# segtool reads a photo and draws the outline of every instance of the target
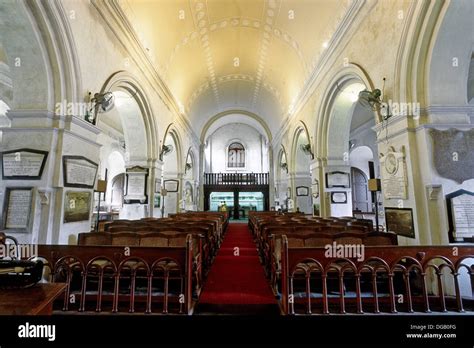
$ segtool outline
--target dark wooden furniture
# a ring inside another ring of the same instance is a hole
[[[453,254],[453,246],[367,246],[364,251],[365,256],[362,260],[352,257],[325,257],[326,249],[321,247],[312,248],[290,247],[287,237],[283,236],[281,255],[281,306],[283,314],[312,314],[347,313],[350,305],[355,309],[354,313],[361,314],[368,312],[377,313],[394,313],[403,312],[407,313],[454,312],[473,312],[473,296],[461,294],[460,277],[463,272],[473,288],[474,282],[474,246],[457,246],[457,253]],[[430,275],[439,287],[437,295],[430,288]],[[443,276],[454,286],[452,295],[443,280]],[[331,278],[339,289],[330,293],[329,284]],[[354,290],[348,291],[347,280],[354,284]],[[400,303],[400,294],[404,300]]]
[[[30,288],[16,289],[0,290],[0,315],[51,315],[52,313],[54,300],[60,296],[65,292],[67,285],[64,283],[40,283]]]

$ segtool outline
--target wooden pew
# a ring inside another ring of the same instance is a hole
[[[462,298],[460,291],[459,276],[462,269],[470,275],[471,286],[474,290],[474,245],[457,246],[457,253],[453,253],[453,246],[412,246],[408,247],[386,246],[370,246],[365,248],[363,261],[356,258],[334,258],[326,257],[324,248],[291,247],[288,237],[283,236],[281,253],[282,275],[281,307],[284,314],[327,314],[335,312],[346,314],[349,305],[354,306],[356,313],[361,314],[370,311],[374,313],[384,312],[395,313],[402,311],[407,313],[440,311],[439,312],[453,311],[457,312],[474,311],[473,298]],[[454,285],[454,296],[446,295],[445,284],[442,280],[442,268],[447,270]],[[328,281],[329,277],[335,277],[340,287],[337,297],[328,293]],[[434,280],[439,288],[437,296],[429,291],[429,270],[434,270]],[[346,297],[345,281],[349,277],[355,282],[355,295]],[[364,278],[372,288],[370,296],[365,296],[362,291]],[[316,279],[320,281],[322,291],[314,291]],[[380,288],[383,284],[388,289],[385,294],[380,294]],[[404,295],[404,302],[400,304],[397,300],[400,293]],[[419,290],[413,287],[417,284],[421,284]]]
[[[65,282],[67,286],[62,307],[63,311],[76,310],[80,312],[109,310],[115,313],[127,307],[129,313],[135,313],[137,306],[142,307],[144,313],[163,313],[192,314],[194,304],[193,297],[193,249],[192,236],[187,236],[185,246],[173,247],[147,247],[99,246],[45,245],[38,245],[39,258],[44,260],[46,266],[51,272],[49,280],[53,282]],[[147,290],[141,290],[142,285]],[[110,304],[107,309],[104,304]]]

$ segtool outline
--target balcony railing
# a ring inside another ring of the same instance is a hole
[[[204,173],[204,185],[268,185],[268,173]]]

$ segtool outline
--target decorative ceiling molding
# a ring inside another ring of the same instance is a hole
[[[212,23],[207,26],[208,32],[214,32],[230,28],[247,28],[261,31],[264,26],[262,25],[262,21],[246,17],[228,17],[228,18]],[[273,28],[272,35],[288,45],[298,56],[305,72],[309,74],[309,70],[310,62],[305,61],[303,53],[300,48],[300,44],[294,39],[290,33],[280,28]],[[186,46],[191,42],[195,41],[199,36],[198,31],[194,31],[180,39],[180,40],[173,50],[169,59],[163,70],[164,76],[167,76],[168,71],[176,55],[181,48]],[[228,23],[232,23],[229,26]]]
[[[200,41],[206,61],[206,65],[208,70],[209,76],[209,83],[212,88],[217,106],[219,107],[220,103],[219,93],[217,83],[214,61],[212,55],[209,39],[209,31],[207,25],[209,18],[207,6],[207,1],[206,3],[195,0],[195,4],[191,8],[193,15],[195,27],[199,34]]]
[[[92,5],[95,7],[102,19],[108,26],[124,49],[130,55],[130,59],[135,63],[137,69],[141,71],[144,78],[153,86],[155,91],[164,104],[174,116],[177,122],[197,143],[198,138],[187,118],[183,117],[177,100],[164,82],[137,35],[133,27],[127,18],[120,5],[118,0],[111,0],[107,1],[99,0],[91,0]]]
[[[264,14],[265,12],[265,20],[264,31],[262,35],[261,46],[259,51],[260,55],[258,64],[257,69],[256,80],[252,103],[252,107],[255,108],[257,101],[265,67],[267,60],[268,50],[272,37],[271,32],[272,34],[275,19],[278,15],[281,5],[281,0],[267,0],[265,3]]]
[[[218,83],[220,84],[228,82],[240,81],[244,82],[255,83],[255,77],[250,75],[242,74],[230,74],[228,75],[218,77]],[[193,102],[203,93],[210,88],[209,82],[204,82],[206,83],[201,84],[191,96],[187,105],[187,110],[190,110]],[[278,102],[281,109],[283,110],[284,106],[282,98],[280,93],[276,87],[269,83],[264,81],[262,86],[271,93]]]

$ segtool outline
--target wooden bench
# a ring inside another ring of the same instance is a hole
[[[334,312],[344,314],[351,308],[357,313],[371,312],[376,313],[384,312],[395,313],[402,311],[407,313],[439,311],[440,312],[453,311],[457,312],[474,311],[472,294],[462,297],[460,290],[460,276],[462,272],[474,291],[474,245],[457,246],[457,253],[453,253],[453,246],[413,246],[409,247],[393,246],[371,246],[365,248],[363,261],[356,258],[332,258],[325,255],[326,249],[320,248],[292,247],[288,238],[283,235],[281,254],[281,307],[284,314],[328,314]],[[448,295],[445,282],[443,282],[443,273],[449,273],[448,279],[454,286],[454,294]],[[335,276],[335,283],[339,285],[339,290],[335,293],[329,293],[327,280]],[[347,278],[354,282],[354,289],[350,294],[345,287]],[[430,290],[432,282],[439,288],[437,294]],[[404,301],[400,304],[398,295],[403,295]],[[364,285],[369,291],[363,291]],[[315,281],[320,282],[317,288]],[[385,288],[382,294],[381,287]]]
[[[193,248],[192,237],[188,235],[185,246],[171,247],[78,246],[68,245],[38,245],[39,258],[43,260],[46,268],[50,273],[47,279],[51,282],[63,282],[67,285],[65,294],[62,298],[62,304],[60,308],[64,311],[93,311],[98,312],[109,311],[114,313],[124,311],[131,313],[138,311],[146,313],[161,313],[192,314],[194,304],[193,293],[193,256],[194,252]]]

